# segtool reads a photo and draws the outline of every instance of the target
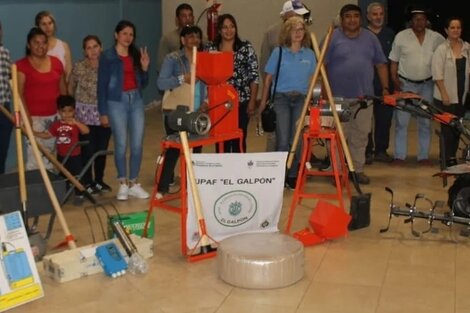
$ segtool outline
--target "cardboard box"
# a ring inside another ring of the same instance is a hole
[[[108,237],[111,238],[115,237],[113,231],[112,226],[112,222],[117,221],[115,220],[120,220],[122,224],[129,234],[134,234],[142,237],[148,212],[149,211],[142,211],[140,212],[136,212],[124,214],[110,216],[108,223]],[[152,212],[147,233],[147,238],[153,238],[154,234],[154,213]]]
[[[44,293],[26,231],[20,211],[16,211],[4,215],[0,215],[0,312],[8,310],[12,308],[34,300],[43,297]]]
[[[119,248],[121,253],[127,258],[127,254],[117,238],[115,238],[110,240],[70,250],[63,251],[52,255],[46,255],[43,259],[43,266],[45,274],[54,280],[61,283],[103,272],[103,269],[95,255],[95,248],[108,242],[115,242]],[[144,259],[150,259],[153,255],[153,239],[142,238],[132,234],[130,236],[138,251]]]

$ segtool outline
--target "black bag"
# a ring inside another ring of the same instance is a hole
[[[261,115],[261,119],[262,127],[265,132],[274,132],[276,128],[276,114],[273,107],[273,103],[269,100],[266,106]]]
[[[276,128],[276,114],[274,110],[274,96],[276,91],[279,73],[281,60],[282,56],[282,47],[279,47],[279,55],[274,86],[273,91],[270,98],[267,103],[265,108],[261,114],[261,119],[262,127],[265,132],[274,132]]]
[[[349,231],[355,230],[367,227],[370,225],[370,210],[371,196],[370,192],[365,194],[358,195],[352,197],[351,201],[350,214],[352,218],[348,226]]]

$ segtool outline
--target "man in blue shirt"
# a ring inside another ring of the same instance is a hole
[[[376,69],[383,89],[383,93],[388,94],[388,76],[387,61],[379,41],[373,33],[361,27],[361,8],[354,4],[345,4],[340,11],[340,26],[334,30],[326,56],[325,63],[333,94],[338,97],[355,98],[374,95],[374,69]],[[362,184],[369,184],[370,180],[364,173],[365,153],[372,120],[372,106],[362,110],[348,122],[343,123],[343,127],[355,170],[357,174],[358,182]]]

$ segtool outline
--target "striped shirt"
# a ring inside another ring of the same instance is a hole
[[[11,99],[11,95],[10,84],[9,82],[11,78],[11,63],[9,50],[0,45],[0,105],[4,105],[5,103],[9,103]]]

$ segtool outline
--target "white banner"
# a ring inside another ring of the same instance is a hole
[[[205,221],[208,235],[215,240],[219,241],[236,234],[248,232],[271,232],[278,231],[278,224],[280,213],[282,208],[285,168],[287,152],[267,152],[265,153],[232,153],[210,154],[192,154],[192,161],[197,185],[202,205],[202,211]],[[188,180],[188,206],[187,229],[187,244],[189,248],[194,248],[199,239],[199,232],[189,179]]]

